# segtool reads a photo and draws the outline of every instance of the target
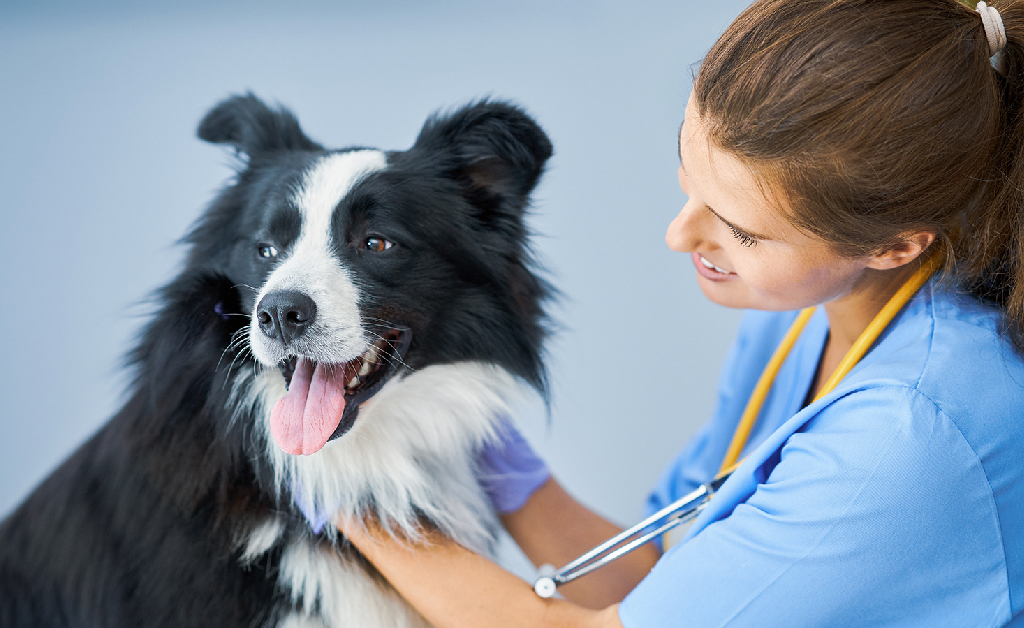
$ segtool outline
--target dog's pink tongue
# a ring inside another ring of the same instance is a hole
[[[320,364],[314,365],[309,360],[298,358],[287,394],[277,402],[271,413],[271,433],[278,446],[287,453],[308,455],[319,451],[327,442],[340,422],[345,405],[343,380],[345,371],[343,367],[327,368]]]

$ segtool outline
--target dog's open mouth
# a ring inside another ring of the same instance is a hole
[[[278,445],[285,451],[292,454],[313,454],[328,442],[345,434],[354,424],[360,405],[377,393],[400,366],[411,341],[411,331],[407,328],[393,328],[384,333],[367,351],[357,358],[342,364],[317,363],[301,356],[291,356],[277,364],[285,378],[288,392],[275,406],[271,415],[271,433]]]

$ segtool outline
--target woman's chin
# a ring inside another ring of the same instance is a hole
[[[756,304],[752,303],[747,292],[740,281],[719,282],[711,281],[698,274],[698,284],[705,297],[712,302],[725,307],[736,309],[758,309]]]

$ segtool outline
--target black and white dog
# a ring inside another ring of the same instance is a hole
[[[132,356],[137,373],[126,406],[0,524],[0,628],[38,626],[394,627],[426,625],[328,523],[321,529],[307,521],[332,512],[374,517],[407,534],[424,525],[439,529],[469,547],[486,553],[492,545],[498,522],[478,482],[474,452],[495,435],[501,417],[524,391],[545,389],[541,354],[549,287],[535,273],[522,217],[552,149],[543,131],[521,109],[488,100],[428,120],[411,149],[400,153],[368,149],[327,150],[305,136],[293,115],[248,95],[228,99],[210,110],[197,129],[201,139],[235,148],[241,157],[237,177],[219,194],[184,241],[190,246],[183,272],[161,292],[162,305]]]

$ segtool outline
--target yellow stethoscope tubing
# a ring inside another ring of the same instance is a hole
[[[782,365],[817,307],[809,307],[802,310],[792,324],[763,371],[750,397],[732,438],[717,475],[729,473],[737,464],[740,454],[745,446],[765,400]]]
[[[837,385],[858,363],[901,310],[943,263],[943,254],[933,254],[914,272],[888,301],[858,337],[829,378],[812,400],[816,402],[834,390]],[[739,456],[746,444],[766,398],[782,365],[816,308],[810,306],[800,312],[769,361],[757,383],[737,426],[717,476],[719,478],[732,472],[739,466]]]

